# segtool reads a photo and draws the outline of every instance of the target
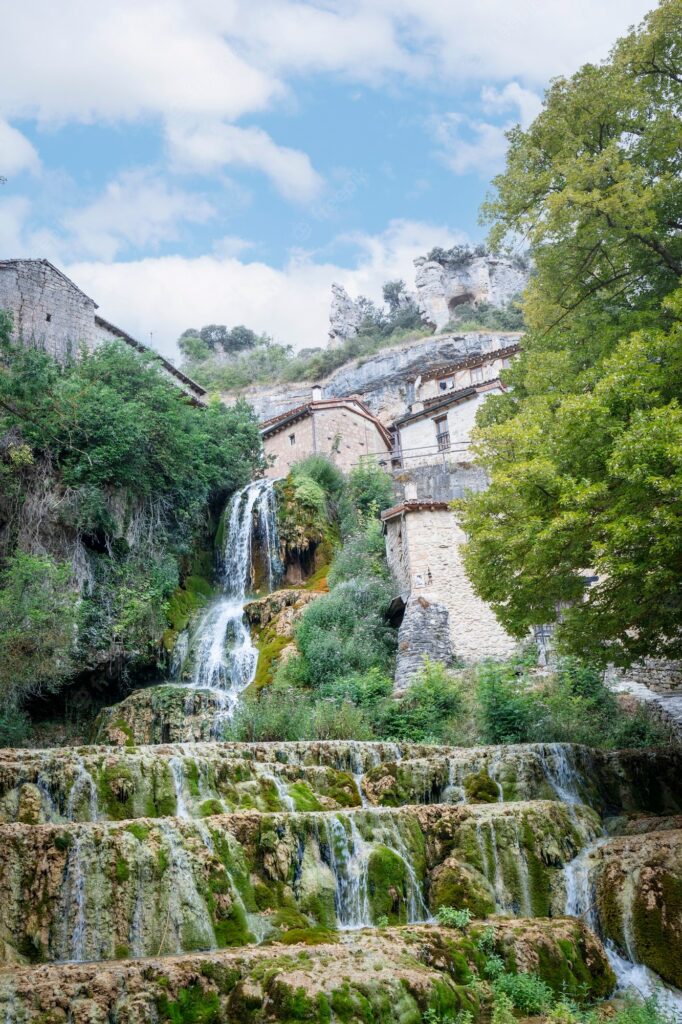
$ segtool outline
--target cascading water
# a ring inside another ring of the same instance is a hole
[[[627,956],[617,949],[614,943],[603,936],[596,904],[596,896],[593,875],[596,864],[595,854],[608,840],[602,836],[588,846],[564,868],[565,902],[565,913],[582,919],[602,939],[608,959],[616,977],[618,990],[625,992],[630,991],[643,998],[655,995],[660,1006],[678,1021],[682,1021],[682,992],[664,984],[661,978],[644,965],[637,962],[637,953],[631,925],[631,900],[622,899],[623,931]]]
[[[220,561],[222,596],[208,607],[198,625],[190,644],[190,653],[194,666],[191,688],[211,691],[220,708],[216,724],[231,717],[241,693],[254,678],[259,653],[252,642],[249,627],[244,615],[244,607],[251,580],[254,533],[258,539],[266,561],[268,589],[272,590],[281,575],[282,569],[279,552],[274,485],[272,480],[263,479],[252,482],[234,495],[228,509],[224,549]]]

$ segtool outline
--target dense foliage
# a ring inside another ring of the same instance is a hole
[[[167,626],[167,603],[191,565],[198,537],[206,539],[212,508],[218,508],[233,489],[246,483],[262,457],[258,427],[249,409],[241,405],[228,409],[216,403],[202,409],[190,404],[182,392],[162,374],[154,357],[144,357],[123,344],[107,344],[63,367],[43,351],[11,343],[11,322],[3,316],[0,327],[0,695],[5,706],[18,707],[28,695],[53,689],[78,671],[100,665],[115,673],[135,663],[148,664],[158,658],[160,637]]]
[[[682,408],[682,291],[682,5],[679,0],[664,0],[639,29],[620,41],[605,64],[584,66],[573,78],[555,80],[548,93],[544,109],[527,131],[512,130],[506,172],[495,180],[496,194],[487,205],[493,243],[526,238],[537,269],[526,294],[524,312],[529,328],[522,357],[503,375],[513,390],[488,401],[479,417],[478,453],[492,480],[490,488],[467,502],[462,522],[470,538],[466,564],[480,595],[491,603],[506,629],[522,637],[533,624],[556,622],[559,647],[597,663],[627,665],[643,656],[682,657]]]
[[[305,494],[314,488],[316,517],[312,538],[322,534],[329,519],[339,520],[342,537],[326,576],[331,591],[308,605],[295,631],[298,653],[281,663],[273,681],[242,701],[230,728],[230,736],[241,740],[378,739],[469,745],[478,743],[577,742],[599,747],[646,746],[665,742],[667,737],[643,708],[632,714],[623,710],[597,670],[574,659],[563,659],[551,675],[535,673],[536,648],[506,662],[485,662],[474,668],[451,671],[441,664],[427,662],[421,674],[398,700],[393,693],[393,661],[397,636],[387,617],[394,591],[390,582],[378,510],[391,500],[390,479],[377,468],[358,467],[345,480],[326,458],[315,456],[296,465],[283,489]],[[298,503],[301,529],[309,521],[305,504]]]

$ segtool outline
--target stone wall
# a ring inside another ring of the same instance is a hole
[[[452,664],[453,659],[449,613],[446,607],[421,595],[412,595],[407,602],[403,620],[398,633],[398,646],[394,688],[397,693],[405,690],[422,669],[425,658],[448,665]]]
[[[45,260],[0,260],[0,309],[10,310],[13,316],[15,333],[27,345],[43,348],[61,362],[77,353],[80,343],[92,348],[97,340],[94,319],[96,304],[63,275]]]
[[[481,365],[473,367],[464,367],[442,377],[435,377],[419,383],[415,390],[415,399],[421,401],[440,397],[445,398],[448,394],[482,382],[498,378],[500,371],[510,365],[510,358],[503,357],[487,360]]]
[[[372,421],[348,408],[338,408],[317,409],[305,418],[295,422],[276,433],[264,438],[265,455],[275,455],[275,464],[266,471],[270,477],[280,477],[287,474],[292,464],[314,453],[326,454],[346,474],[366,456],[388,454],[388,448],[378,428]],[[290,438],[292,434],[296,438],[292,445]]]
[[[502,386],[498,385],[473,394],[446,408],[426,410],[416,418],[399,424],[399,434],[402,462],[405,467],[441,463],[448,459],[467,458],[470,437],[478,410],[489,395],[502,393]],[[451,453],[439,451],[437,440],[437,428],[435,420],[442,417],[446,418]]]
[[[396,501],[401,502],[407,499],[432,499],[436,501],[450,501],[464,497],[468,490],[479,492],[485,490],[488,484],[486,473],[481,467],[472,463],[451,461],[446,457],[431,465],[417,465],[410,461],[403,468],[394,470],[392,474]]]
[[[452,511],[435,509],[407,512],[386,522],[387,554],[390,568],[395,575],[404,599],[408,577],[410,597],[424,597],[428,602],[442,604],[449,613],[450,635],[454,654],[469,664],[487,657],[505,658],[511,655],[517,646],[516,640],[504,631],[489,606],[475,594],[464,569],[461,552],[465,537]]]

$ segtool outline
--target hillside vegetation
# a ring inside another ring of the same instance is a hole
[[[11,343],[11,321],[0,315],[0,743],[15,739],[26,728],[25,703],[58,691],[67,681],[89,677],[84,695],[140,671],[153,669],[164,660],[163,634],[173,626],[173,618],[210,591],[212,512],[219,511],[229,492],[249,481],[261,458],[260,436],[250,409],[241,405],[228,409],[216,402],[203,410],[191,405],[180,390],[164,377],[153,362],[121,344],[108,344],[62,368],[44,352]]]
[[[229,329],[223,325],[207,325],[199,330],[190,328],[181,335],[178,344],[183,354],[183,370],[206,388],[224,392],[237,391],[252,384],[267,384],[321,380],[340,367],[356,359],[368,358],[385,348],[432,335],[433,329],[424,324],[418,309],[401,280],[384,284],[384,303],[380,306],[361,296],[357,301],[365,313],[358,334],[333,348],[311,348],[294,351],[293,347],[276,342],[270,337],[240,326]],[[444,331],[523,330],[523,317],[517,301],[506,307],[497,308],[485,303],[461,305]],[[476,250],[456,247],[460,261],[477,254]],[[452,257],[453,250],[436,250],[432,255],[444,260]]]

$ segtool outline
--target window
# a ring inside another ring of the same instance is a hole
[[[51,313],[47,313],[46,316],[46,322],[51,322],[52,317]]]
[[[435,418],[434,423],[436,431],[436,437],[438,449],[440,451],[445,451],[449,450],[450,444],[450,438],[447,421],[447,416]]]
[[[441,391],[445,391],[447,388],[447,381],[445,380],[441,380],[438,382],[439,388]]]
[[[295,438],[295,433],[293,433],[289,435],[289,442],[291,446],[295,445],[296,437]]]
[[[472,368],[471,373],[471,383],[474,384],[483,381],[483,369],[481,366]]]

